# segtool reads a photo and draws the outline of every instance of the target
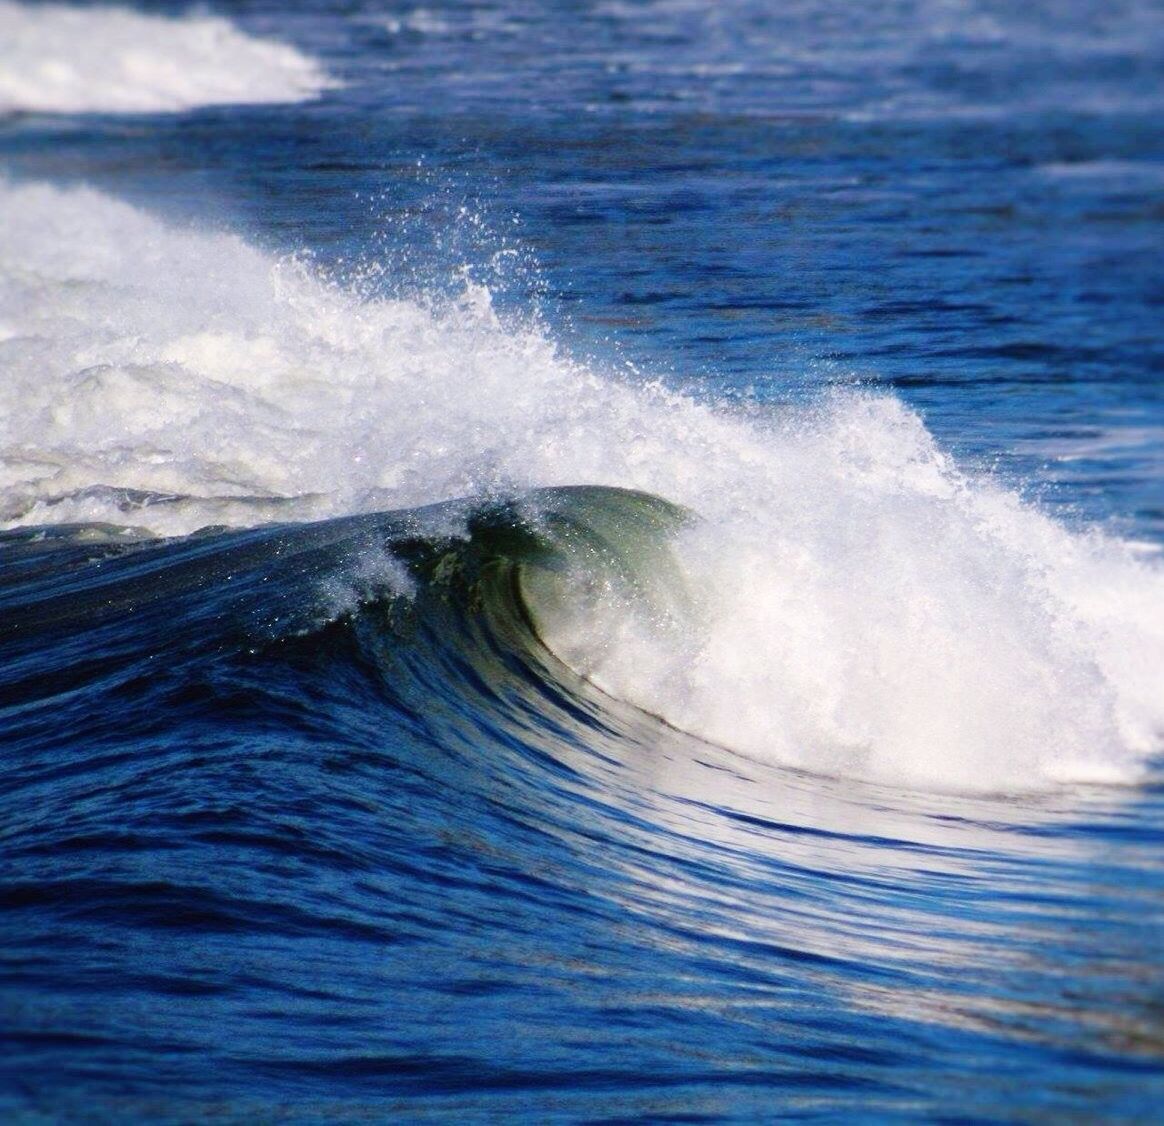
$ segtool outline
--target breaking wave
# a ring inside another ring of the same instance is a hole
[[[0,114],[22,112],[59,114],[173,112],[214,105],[297,102],[312,99],[334,84],[318,63],[286,44],[252,37],[224,19],[203,14],[171,19],[116,7],[78,7],[54,4],[23,4],[0,0]]]
[[[854,391],[740,418],[651,385],[629,384],[561,354],[543,328],[498,317],[485,289],[468,285],[457,303],[363,296],[227,235],[177,229],[93,190],[10,184],[0,189],[0,514],[7,529],[100,525],[177,538],[211,526],[256,527],[341,520],[464,498],[473,512],[533,495],[531,528],[559,509],[531,490],[557,489],[573,508],[535,568],[522,564],[519,595],[537,639],[584,684],[698,738],[787,767],[912,787],[979,791],[1032,790],[1074,781],[1133,782],[1159,748],[1164,721],[1164,570],[1116,539],[1069,531],[991,480],[965,473],[938,447],[919,416],[892,397]],[[319,574],[315,593],[338,614],[371,600],[416,597],[407,551],[391,546],[342,573]],[[448,535],[471,544],[475,533],[463,522]],[[483,613],[481,600],[467,599],[465,614]]]

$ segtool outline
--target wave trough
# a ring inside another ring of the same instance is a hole
[[[628,384],[562,355],[540,327],[500,319],[484,288],[469,286],[456,304],[359,296],[299,263],[271,256],[232,236],[175,228],[102,193],[28,183],[0,186],[0,360],[3,364],[0,511],[6,528],[73,523],[127,525],[174,537],[211,525],[243,526],[398,510],[466,496],[476,504],[549,486],[607,486],[649,494],[692,514],[652,556],[651,596],[634,595],[586,558],[564,562],[535,591],[537,632],[556,656],[602,691],[709,742],[798,769],[914,787],[989,791],[1038,789],[1072,781],[1131,782],[1159,749],[1164,722],[1164,570],[1117,540],[1069,532],[996,483],[961,471],[899,399],[860,392],[836,393],[810,406],[743,418],[711,409],[657,386]],[[320,590],[340,607],[367,579],[366,560],[346,584],[330,575]]]

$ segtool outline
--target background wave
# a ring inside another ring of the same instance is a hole
[[[113,6],[76,6],[60,4],[23,4],[4,0],[0,5],[0,114],[19,112],[60,114],[173,112],[214,105],[298,102],[315,97],[334,84],[318,63],[286,44],[250,36],[227,20],[203,13],[171,18]]]

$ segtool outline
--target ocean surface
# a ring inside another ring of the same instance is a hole
[[[1164,8],[1159,1],[731,0],[316,0],[64,6],[0,1],[0,1120],[18,1122],[658,1121],[855,1120],[1153,1122],[1164,1105]]]

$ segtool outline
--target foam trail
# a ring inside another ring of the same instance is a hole
[[[330,516],[545,485],[598,484],[641,489],[686,506],[699,515],[675,545],[691,615],[632,614],[609,592],[577,575],[577,596],[541,628],[554,652],[600,687],[689,731],[747,754],[808,769],[914,786],[988,790],[1037,788],[1068,780],[1130,781],[1160,748],[1164,726],[1164,569],[1115,540],[1073,534],[990,482],[966,475],[938,448],[919,418],[895,398],[849,393],[763,421],[742,421],[658,389],[628,386],[560,356],[542,330],[499,322],[483,289],[468,287],[459,305],[437,308],[406,300],[364,300],[229,236],[176,230],[97,191],[0,184],[0,514],[6,526],[97,520],[137,524],[168,535],[209,524]]]
[[[172,19],[121,8],[23,4],[0,0],[0,112],[77,113],[171,112],[211,105],[296,102],[314,98],[333,83],[317,63],[288,45],[250,37],[223,19],[201,14]]]

